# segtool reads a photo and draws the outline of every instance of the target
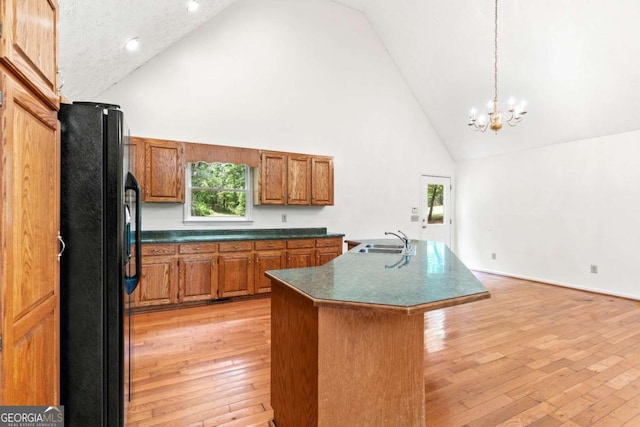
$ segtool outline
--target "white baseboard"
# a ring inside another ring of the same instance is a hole
[[[506,272],[473,267],[469,267],[470,270],[475,271],[520,279],[537,282],[545,284],[580,290],[605,295],[620,297],[627,299],[636,300],[640,301],[640,296],[610,291],[583,286],[575,284],[555,281]]]

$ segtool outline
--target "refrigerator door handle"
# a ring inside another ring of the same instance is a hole
[[[61,246],[60,252],[57,255],[57,261],[60,262],[62,255],[66,248],[66,245],[63,239],[62,238],[60,231],[58,231],[57,238]]]
[[[134,191],[135,195],[135,245],[135,274],[131,276],[125,274],[126,294],[131,294],[137,286],[140,278],[141,270],[141,192],[140,187],[136,179],[132,173],[128,171],[125,183],[125,191],[130,190]],[[130,245],[130,236],[127,234],[127,241]]]

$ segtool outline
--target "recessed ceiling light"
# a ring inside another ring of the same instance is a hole
[[[198,9],[199,5],[198,0],[190,0],[188,4],[187,9],[190,12],[194,12]]]
[[[133,51],[137,50],[139,46],[139,39],[138,37],[134,37],[126,42],[124,48],[125,46],[125,49],[132,52]]]

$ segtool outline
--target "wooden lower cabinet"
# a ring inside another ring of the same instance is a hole
[[[255,272],[254,277],[254,294],[267,293],[271,291],[271,283],[270,279],[266,278],[264,274],[266,270],[274,270],[286,268],[286,240],[270,240],[266,241],[258,241],[254,242],[254,268]]]
[[[255,253],[255,288],[254,286],[255,293],[267,293],[271,291],[271,283],[270,279],[266,278],[264,274],[267,270],[273,270],[284,269],[286,266],[286,255],[284,251],[261,251]]]
[[[341,248],[333,247],[327,247],[323,248],[318,248],[316,251],[316,265],[319,266],[324,264],[338,257],[342,253]]]
[[[296,249],[287,251],[287,259],[286,268],[303,268],[310,267],[315,265],[315,248],[309,249]]]
[[[140,307],[155,306],[171,304],[176,302],[176,293],[178,281],[177,274],[177,258],[155,257],[148,257],[152,259],[143,259],[140,282],[134,294],[134,307]]]
[[[183,244],[151,244],[143,245],[142,250],[143,255],[141,281],[134,294],[134,307],[156,307],[266,293],[271,292],[271,281],[264,276],[265,271],[287,268],[298,268],[322,265],[342,254],[342,238],[322,238],[320,239],[300,239],[195,243]]]
[[[296,239],[296,240],[287,240],[287,268],[301,268],[310,267],[315,265],[315,247],[316,243],[315,239]]]
[[[316,261],[315,265],[318,266],[322,265],[336,258],[342,254],[343,244],[342,238],[328,238],[324,239],[316,239]]]
[[[253,241],[235,241],[233,242],[225,242],[219,243],[218,270],[219,297],[223,298],[237,296],[251,295],[254,291],[254,273],[252,261],[253,259]]]
[[[342,254],[342,238],[324,238],[320,239],[305,239],[291,240],[287,241],[287,260],[286,264],[287,268],[302,268],[322,265],[328,262]]]
[[[218,255],[218,265],[219,295],[221,298],[237,296],[241,296],[253,294],[253,287],[254,272],[252,262],[253,257],[251,252],[232,252]]]
[[[203,257],[187,257],[179,259],[179,271],[180,275],[179,282],[179,289],[177,299],[180,302],[186,302],[216,299],[218,295],[217,276],[215,268],[215,258],[208,256]]]

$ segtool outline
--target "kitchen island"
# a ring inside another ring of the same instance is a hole
[[[299,426],[425,426],[424,389],[424,312],[488,298],[490,294],[444,243],[413,241],[413,254],[393,253],[376,253],[367,249],[374,245],[398,244],[398,240],[368,240],[321,267],[267,271],[266,276],[272,280],[272,339],[271,404],[274,410],[273,425],[278,427]]]

